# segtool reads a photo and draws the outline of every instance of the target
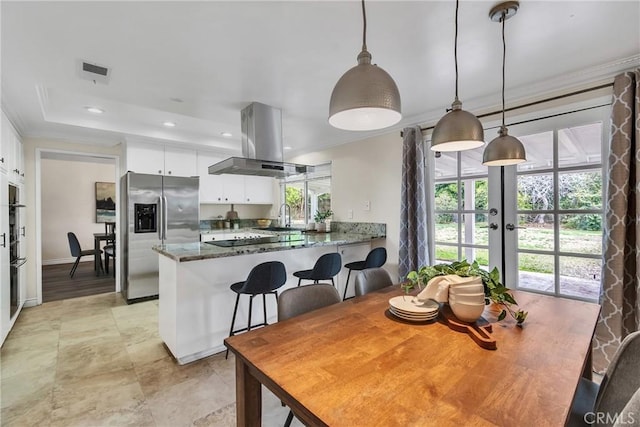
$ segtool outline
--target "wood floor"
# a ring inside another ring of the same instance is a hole
[[[109,275],[102,273],[99,277],[95,274],[93,261],[80,262],[73,278],[68,275],[72,267],[73,263],[65,264],[49,265],[43,266],[42,275],[43,302],[48,302],[104,293],[115,292],[115,279],[112,274],[111,269]]]

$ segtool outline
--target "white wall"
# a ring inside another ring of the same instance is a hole
[[[90,162],[74,161],[51,159],[41,159],[41,176],[42,226],[41,230],[42,242],[42,265],[75,261],[71,256],[66,233],[70,231],[75,233],[83,249],[90,249],[94,246],[93,233],[104,232],[104,223],[95,223],[95,182],[114,182],[115,170],[115,165]],[[84,261],[91,259],[87,257]]]
[[[352,222],[374,222],[387,224],[386,248],[388,253],[388,260],[385,266],[393,276],[397,276],[400,207],[400,192],[402,163],[402,139],[398,130],[391,133],[296,157],[292,161],[305,164],[317,164],[332,160],[332,195],[331,206],[334,213],[333,219],[337,221]],[[370,210],[365,210],[365,201],[370,201]],[[353,210],[353,218],[349,218],[349,210]]]

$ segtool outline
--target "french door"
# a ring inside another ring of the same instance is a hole
[[[602,259],[603,204],[605,181],[602,159],[606,159],[606,142],[608,137],[610,106],[605,105],[509,126],[509,133],[523,141],[527,154],[527,162],[516,166],[487,168],[481,164],[483,148],[473,150],[436,155],[435,164],[436,260],[447,262],[464,259],[477,261],[488,269],[497,267],[506,286],[559,296],[587,300],[598,300]],[[484,131],[488,140],[494,139],[495,129]]]

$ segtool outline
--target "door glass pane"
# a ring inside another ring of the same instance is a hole
[[[602,123],[598,122],[590,124],[568,128],[558,130],[558,161],[560,167],[567,166],[594,164],[600,164],[601,158]]]
[[[462,215],[463,221],[461,229],[462,241],[467,244],[482,245],[488,245],[488,224],[486,220],[486,214],[471,214],[467,213],[467,214]]]
[[[602,214],[574,214],[572,215],[560,215],[560,250],[563,252],[568,252],[588,254],[602,254]]]
[[[485,177],[485,179],[478,179],[474,181],[475,194],[474,201],[475,203],[474,208],[477,210],[483,210],[488,211],[488,181]]]
[[[487,175],[487,166],[482,165],[484,147],[478,148],[480,149],[466,150],[461,152],[461,176],[476,175]]]
[[[457,210],[458,206],[458,186],[457,182],[451,182],[447,183],[437,183],[435,186],[435,205],[434,209],[437,211],[447,210],[453,211]]]
[[[518,240],[518,247],[522,249],[547,250],[552,251],[554,248],[554,232],[553,219],[554,215],[550,214],[518,214],[519,228],[512,232],[517,232]]]
[[[560,257],[560,293],[567,295],[591,299],[596,299],[599,297],[600,285],[601,263],[601,259],[596,259],[572,257]]]
[[[487,269],[489,264],[488,251],[487,249],[483,249],[472,247],[463,247],[463,254],[462,258],[470,262],[476,260],[481,267]]]
[[[457,178],[457,152],[441,152],[440,155],[436,154],[435,165],[435,179],[444,178]]]
[[[457,246],[435,245],[436,259],[437,263],[444,262],[452,262],[458,260],[458,250]]]
[[[553,185],[553,174],[536,174],[534,175],[524,175],[518,176],[518,193],[517,198],[518,210],[550,210],[554,208]]]
[[[523,171],[543,169],[548,169],[553,167],[553,131],[549,131],[531,135],[520,136],[516,136],[523,144],[525,148],[527,161],[518,165],[517,168],[518,171]]]
[[[454,216],[451,214],[440,214],[436,215],[435,234],[435,242],[443,242],[458,243],[458,224],[450,219]]]
[[[561,173],[558,175],[559,185],[559,209],[600,209],[602,206],[602,174],[600,168],[596,171],[575,172],[567,173]]]
[[[547,255],[524,253],[518,253],[519,276],[518,280],[520,288],[536,290],[548,292],[554,292],[554,257],[551,255]],[[505,285],[509,288],[509,283]]]

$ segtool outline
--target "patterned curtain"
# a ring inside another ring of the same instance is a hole
[[[609,178],[605,211],[604,261],[602,290],[600,300],[602,308],[594,339],[593,363],[595,372],[603,372],[611,361],[614,354],[624,337],[640,328],[640,269],[640,172],[638,168],[640,161],[640,79],[640,69],[617,76],[614,80],[610,150],[608,169]]]
[[[421,266],[430,264],[434,257],[433,233],[434,229],[433,201],[434,197],[433,178],[434,171],[433,164],[434,160],[431,153],[425,158],[422,132],[419,126],[403,129],[403,158],[401,192],[401,206],[399,256],[399,272],[400,280],[403,280],[408,272],[417,269]]]

